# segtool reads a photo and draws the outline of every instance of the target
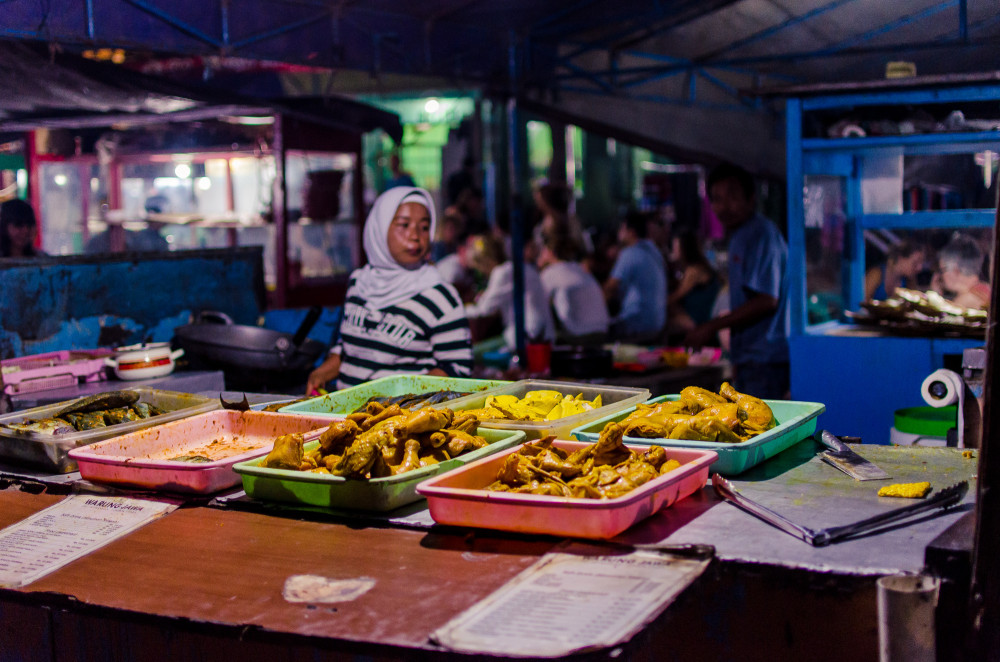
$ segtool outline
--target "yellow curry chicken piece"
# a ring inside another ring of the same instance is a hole
[[[635,411],[621,422],[626,436],[648,438],[663,438],[732,443],[740,443],[775,427],[777,423],[769,406],[761,399],[736,391],[729,383],[723,383],[718,394],[693,385],[682,389],[678,400],[666,401],[651,405],[639,404]]]
[[[512,395],[487,396],[483,409],[468,411],[480,419],[509,420],[537,422],[562,418],[602,407],[602,400],[599,394],[592,401],[584,400],[581,393],[575,396],[567,395],[551,390],[536,390],[527,392],[522,399]]]
[[[346,419],[335,421],[320,435],[317,446],[305,452],[303,435],[286,435],[276,439],[273,450],[259,464],[264,467],[327,474],[352,479],[365,479],[387,477],[445,461],[486,446],[486,439],[477,435],[478,419],[468,413],[455,414],[451,409],[424,408],[412,411],[395,405],[385,406],[377,402],[369,402],[364,411],[351,413]]]
[[[598,442],[570,453],[553,445],[554,437],[550,436],[536,442],[524,444],[519,451],[508,456],[499,469],[496,480],[484,489],[492,491],[591,499],[609,499],[621,496],[654,479],[681,467],[677,459],[668,459],[666,450],[659,446],[652,446],[644,453],[640,454],[624,446],[622,442],[624,428],[612,422],[602,433]]]

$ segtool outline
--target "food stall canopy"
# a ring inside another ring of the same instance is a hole
[[[1000,22],[992,0],[884,0],[877,3],[846,0],[810,0],[777,4],[770,0],[560,0],[487,3],[452,0],[348,2],[248,0],[231,12],[229,0],[177,0],[170,2],[51,0],[44,3],[6,2],[0,36],[46,42],[68,49],[126,48],[132,65],[159,74],[178,74],[176,67],[200,60],[203,66],[188,70],[218,86],[237,68],[248,77],[313,76],[310,89],[362,95],[473,87],[494,93],[523,95],[581,117],[671,145],[681,152],[697,150],[739,162],[755,171],[779,175],[784,170],[779,100],[763,100],[747,92],[776,85],[884,78],[889,61],[911,62],[920,76],[993,70]]]
[[[0,88],[6,91],[0,98],[0,131],[25,131],[40,128],[79,128],[115,126],[136,126],[167,121],[195,121],[229,115],[280,114],[335,129],[358,133],[381,129],[398,141],[402,136],[402,126],[397,115],[347,98],[334,97],[285,99],[279,100],[252,98],[225,91],[193,86],[145,74],[102,62],[96,62],[68,52],[49,51],[44,46],[27,42],[0,41]]]

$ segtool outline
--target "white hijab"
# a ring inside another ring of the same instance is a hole
[[[435,207],[430,195],[425,189],[401,186],[389,189],[377,198],[366,220],[363,232],[363,246],[368,258],[368,264],[354,272],[356,293],[367,301],[367,307],[378,310],[407,299],[443,281],[437,269],[432,265],[425,263],[414,269],[406,269],[393,259],[387,245],[388,230],[398,208],[405,198],[412,197],[406,202],[420,202],[427,208],[430,218],[430,237],[434,237],[436,222]]]

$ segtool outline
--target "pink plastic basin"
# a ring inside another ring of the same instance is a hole
[[[78,463],[81,476],[89,481],[156,490],[186,493],[211,493],[239,484],[242,478],[231,468],[238,462],[265,454],[271,450],[275,438],[285,434],[319,432],[330,425],[330,417],[315,417],[271,412],[218,410],[167,423],[72,450],[68,453]],[[212,462],[192,462],[169,459],[187,454],[205,454]],[[213,441],[217,442],[213,450],[204,450]]]
[[[668,459],[675,459],[681,463],[680,467],[651,481],[620,497],[612,499],[586,499],[487,491],[483,488],[495,481],[497,473],[507,456],[519,449],[493,455],[424,482],[416,490],[427,499],[430,512],[435,521],[442,524],[495,529],[518,532],[585,538],[610,538],[664,508],[702,488],[707,480],[709,467],[718,455],[713,451],[665,448]],[[571,453],[585,447],[590,443],[571,441],[555,441],[555,446]],[[632,450],[644,454],[649,446],[627,446]]]

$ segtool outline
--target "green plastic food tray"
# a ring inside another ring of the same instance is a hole
[[[369,382],[283,407],[278,411],[288,413],[341,417],[351,413],[363,405],[373,396],[395,396],[445,390],[461,392],[471,392],[482,391],[509,384],[509,381],[497,380],[487,380],[421,375],[399,375],[380,378]]]
[[[825,411],[825,405],[820,403],[777,400],[765,400],[772,410],[779,425],[742,443],[713,442],[656,438],[624,437],[626,443],[702,449],[715,451],[719,458],[711,465],[710,472],[729,476],[739,474],[774,456],[810,436],[815,432],[818,416]],[[574,429],[572,433],[575,438],[582,441],[596,442],[601,432],[608,423],[621,421],[635,411],[633,407]],[[649,400],[647,404],[651,404],[680,399],[680,394],[671,394]]]
[[[250,496],[256,499],[330,508],[386,512],[422,499],[415,489],[421,482],[475,460],[520,444],[525,440],[522,432],[481,428],[476,432],[488,442],[487,446],[446,461],[394,476],[365,480],[347,479],[326,474],[268,468],[259,466],[263,459],[259,457],[236,464],[233,469],[242,476],[244,490]],[[315,448],[319,442],[315,441],[305,444],[306,451]]]
[[[517,421],[497,419],[483,419],[480,423],[491,428],[524,431],[527,440],[539,439],[551,435],[567,440],[573,429],[590,421],[622,411],[634,409],[635,405],[646,401],[650,394],[648,389],[584,383],[537,380],[528,379],[506,384],[486,392],[466,396],[435,407],[449,407],[456,411],[483,408],[488,395],[507,394],[522,398],[531,390],[552,390],[571,396],[581,395],[582,399],[592,400],[599,394],[602,398],[602,406],[596,409],[548,421]]]

